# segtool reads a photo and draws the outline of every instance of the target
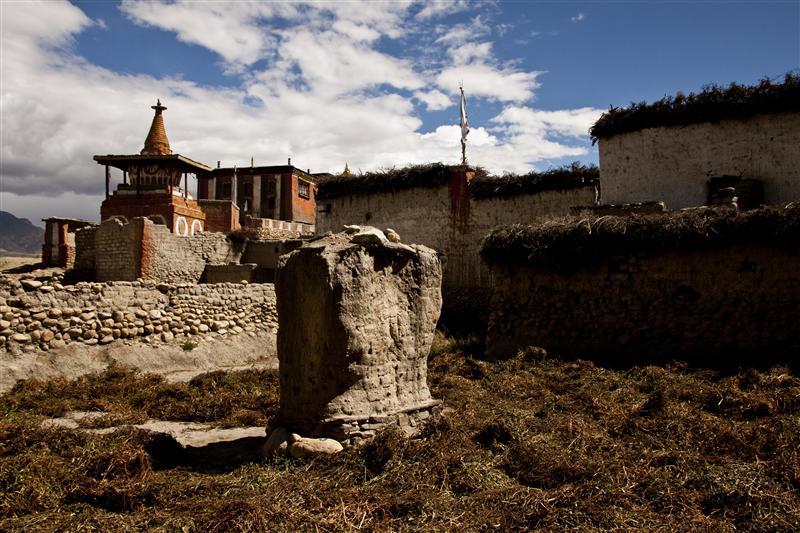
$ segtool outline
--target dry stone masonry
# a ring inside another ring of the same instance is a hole
[[[72,285],[62,285],[60,275],[47,279],[22,279],[0,278],[0,349],[11,352],[58,349],[72,343],[88,345],[107,344],[117,341],[136,340],[147,342],[167,342],[183,338],[188,341],[206,336],[214,337],[245,334],[275,338],[277,326],[274,287],[268,284],[222,283],[212,285],[151,283],[146,281],[94,283],[83,282]],[[265,346],[274,346],[274,342],[265,342]]]
[[[391,241],[376,228],[352,226],[345,232],[324,236],[281,258],[276,283],[277,302],[280,325],[278,336],[281,396],[280,423],[292,432],[311,437],[329,437],[348,445],[373,434],[385,424],[398,424],[411,433],[419,422],[438,409],[439,401],[432,398],[427,385],[427,359],[441,307],[441,266],[435,251],[420,245],[407,245]]]

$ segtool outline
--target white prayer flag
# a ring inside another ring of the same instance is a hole
[[[461,139],[462,143],[466,142],[467,135],[469,132],[469,128],[467,115],[466,108],[466,100],[462,85],[462,87],[460,87],[461,93],[460,123],[461,131]]]

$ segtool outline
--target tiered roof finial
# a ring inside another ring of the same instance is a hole
[[[168,108],[162,106],[159,98],[156,105],[151,107],[155,112],[151,126],[142,150],[139,154],[146,155],[167,155],[172,153],[165,129],[162,112]]]

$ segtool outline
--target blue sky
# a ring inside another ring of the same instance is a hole
[[[173,150],[207,164],[243,165],[253,156],[258,164],[282,164],[290,156],[296,165],[315,171],[339,171],[347,161],[352,169],[365,170],[428,161],[454,162],[459,158],[458,81],[463,81],[468,99],[471,129],[468,148],[469,161],[499,173],[541,169],[575,160],[598,161],[586,130],[608,106],[655,100],[669,93],[699,91],[704,84],[754,83],[764,76],[778,78],[800,67],[800,1],[699,2],[470,2],[452,0],[437,2],[218,3],[214,2],[2,2],[2,116],[0,209],[35,220],[51,214],[97,219],[103,186],[102,169],[90,160],[94,154],[139,152],[147,131],[156,97],[169,108],[164,117]]]

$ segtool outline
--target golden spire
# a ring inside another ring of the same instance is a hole
[[[159,99],[156,105],[151,107],[155,112],[150,129],[140,154],[145,155],[167,155],[172,153],[166,133],[162,113],[167,108],[162,106]]]
[[[344,168],[344,169],[341,175],[344,176],[349,176],[351,175],[351,171],[350,170],[347,161]]]

